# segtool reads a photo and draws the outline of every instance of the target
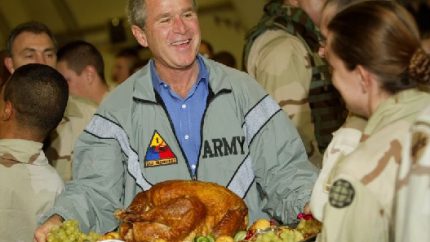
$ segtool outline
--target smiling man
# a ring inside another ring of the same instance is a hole
[[[65,192],[60,195],[53,209],[42,218],[47,221],[35,232],[37,241],[45,241],[45,237],[50,228],[61,223],[65,219],[78,219],[84,232],[92,229],[102,233],[116,229],[119,224],[112,213],[117,209],[127,207],[138,192],[149,189],[152,185],[163,181],[176,179],[210,181],[226,187],[244,199],[249,209],[250,223],[257,218],[273,218],[288,224],[295,221],[297,213],[303,210],[310,197],[310,193],[316,177],[316,171],[307,158],[305,150],[296,130],[273,99],[252,79],[246,74],[224,66],[198,55],[200,40],[200,31],[195,1],[189,0],[129,0],[129,16],[133,34],[138,42],[151,50],[154,59],[111,93],[102,104],[88,127],[77,143],[74,162],[76,174],[74,181],[66,185]]]

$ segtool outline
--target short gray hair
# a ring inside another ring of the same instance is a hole
[[[145,26],[146,16],[146,0],[129,0],[128,3],[127,8],[127,12],[128,20],[131,25],[136,25],[142,28]],[[197,4],[196,0],[193,0],[193,8],[197,10]]]

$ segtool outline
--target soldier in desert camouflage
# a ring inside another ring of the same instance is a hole
[[[247,35],[247,42],[245,46],[243,63],[248,73],[255,78],[278,103],[289,116],[298,130],[307,152],[310,161],[318,167],[321,167],[322,153],[332,139],[332,132],[338,129],[344,121],[346,112],[345,108],[338,93],[333,86],[330,79],[327,63],[318,56],[319,42],[319,33],[317,29],[324,0],[271,0],[265,5],[264,14],[260,21]]]
[[[92,102],[88,100],[74,96],[70,96],[64,116],[57,128],[51,132],[46,143],[46,154],[50,162],[57,170],[65,182],[72,179],[72,155],[75,142],[95,112],[97,106]],[[38,22],[26,22],[15,27],[11,32],[7,41],[7,46],[8,56],[5,60],[5,65],[11,73],[20,66],[31,63],[38,63],[47,65],[56,68],[57,61],[56,52],[57,50],[55,38],[49,28],[43,24]]]
[[[397,185],[397,200],[395,218],[395,226],[394,233],[396,242],[411,241],[430,241],[430,209],[430,125],[430,108],[427,108],[418,118],[414,123],[411,133],[406,142],[402,163],[400,167]]]
[[[18,68],[7,82],[3,85],[0,97],[0,234],[0,241],[32,241],[38,217],[53,206],[56,196],[64,189],[63,181],[53,167],[50,166],[42,148],[42,143],[48,133],[57,126],[63,115],[67,103],[68,89],[67,84],[61,74],[49,66],[38,64],[29,64]]]
[[[430,103],[430,95],[421,90],[420,86],[428,86],[430,82],[429,72],[430,64],[429,58],[420,47],[419,33],[412,16],[400,5],[391,1],[366,1],[351,6],[337,14],[329,23],[327,35],[326,57],[333,69],[333,83],[341,94],[350,111],[368,119],[359,144],[351,153],[339,159],[330,178],[328,201],[323,212],[323,231],[318,241],[379,242],[390,241],[389,232],[392,226],[392,212],[397,172],[402,159],[401,153],[405,146],[404,142],[411,124],[419,113]]]

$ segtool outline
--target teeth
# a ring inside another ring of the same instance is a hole
[[[181,41],[177,41],[172,43],[172,45],[176,45],[174,46],[179,45],[190,43],[189,42],[189,40],[185,40]]]

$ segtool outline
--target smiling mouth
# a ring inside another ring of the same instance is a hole
[[[176,46],[186,45],[190,43],[191,41],[191,39],[186,39],[188,40],[183,40],[172,42],[171,45]]]

